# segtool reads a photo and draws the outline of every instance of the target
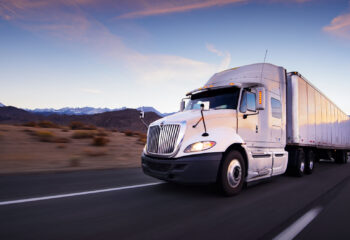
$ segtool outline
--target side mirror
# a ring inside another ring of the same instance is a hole
[[[145,115],[145,112],[144,111],[140,111],[140,119],[144,119]]]
[[[183,99],[180,104],[180,112],[184,111],[185,107],[185,102]]]
[[[264,87],[259,87],[257,88],[256,89],[257,93],[256,104],[256,110],[264,110],[265,108],[265,102],[266,96],[266,92]]]
[[[200,104],[201,110],[204,111],[211,109],[210,108],[210,102],[208,101],[206,102],[204,102]]]

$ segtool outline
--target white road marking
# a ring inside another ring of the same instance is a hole
[[[23,203],[30,202],[46,200],[54,199],[71,197],[85,195],[101,193],[115,191],[144,187],[156,185],[164,183],[165,182],[156,182],[152,183],[140,184],[138,185],[126,186],[111,188],[102,189],[89,191],[80,192],[64,194],[55,195],[39,197],[22,199],[15,200],[5,201],[0,202],[0,206],[3,205],[7,205]]]
[[[290,226],[274,238],[272,239],[275,240],[290,240],[297,236],[322,210],[322,207],[317,207],[315,208],[314,208],[309,211],[301,217],[295,222]]]

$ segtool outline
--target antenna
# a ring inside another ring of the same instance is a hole
[[[264,60],[261,73],[261,82],[262,84],[262,80],[263,72],[265,64],[268,51],[268,49],[266,49],[265,53]]]

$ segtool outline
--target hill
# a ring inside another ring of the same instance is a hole
[[[0,123],[13,124],[20,124],[35,121],[41,121],[45,120],[53,122],[60,125],[69,125],[71,122],[76,121],[82,122],[86,124],[91,124],[99,127],[110,128],[110,129],[114,128],[120,131],[129,130],[135,131],[146,132],[146,128],[139,119],[140,111],[133,109],[128,109],[120,110],[88,115],[73,115],[51,114],[49,115],[37,114],[13,107],[2,107],[0,110]],[[150,123],[160,118],[160,116],[153,112],[147,112],[145,115],[145,122]]]
[[[71,107],[67,107],[58,109],[50,108],[46,108],[26,109],[23,110],[30,112],[43,115],[59,114],[72,115],[89,115],[107,112],[124,110],[128,108],[124,107],[120,108],[104,108],[84,107],[73,108]],[[145,112],[153,112],[160,116],[166,116],[173,113],[162,113],[152,107],[143,106],[136,109],[140,111],[142,110]]]

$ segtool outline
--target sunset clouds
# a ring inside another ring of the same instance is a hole
[[[292,52],[300,59],[302,54],[309,51],[316,44],[308,45],[309,42],[295,41],[288,35],[287,30],[297,30],[299,34],[307,36],[304,40],[318,38],[321,31],[349,40],[349,14],[340,11],[347,8],[343,3],[333,8],[327,16],[319,15],[329,10],[326,2],[317,0],[160,0],[0,0],[0,65],[6,70],[0,72],[0,80],[16,78],[16,80],[2,85],[8,87],[0,89],[0,95],[8,95],[21,87],[36,83],[36,87],[27,92],[38,91],[35,95],[39,104],[47,104],[42,92],[47,93],[46,98],[52,97],[52,102],[63,101],[62,92],[55,90],[61,81],[67,104],[80,101],[80,105],[93,105],[96,101],[100,101],[100,107],[105,107],[107,102],[128,106],[132,100],[132,106],[138,106],[141,101],[167,111],[170,103],[159,99],[174,99],[171,112],[176,110],[178,106],[176,100],[182,97],[184,92],[200,87],[216,72],[232,67],[262,61],[265,49],[269,49],[268,61],[278,64],[296,62],[284,57]],[[27,96],[23,103],[28,105],[31,96]],[[75,89],[70,96],[65,89]],[[320,44],[316,49],[328,49]],[[291,67],[300,70],[296,65]],[[310,59],[306,62],[316,62]],[[305,60],[312,55],[305,56]],[[74,94],[79,94],[79,99]]]
[[[338,37],[348,39],[350,40],[350,13],[348,13],[346,14],[340,15],[334,18],[329,25],[324,27],[323,30],[328,33],[332,35],[334,35]]]
[[[149,0],[147,1],[134,1],[136,10],[138,8],[141,9],[132,11],[121,15],[116,18],[135,18],[149,16],[166,14],[173,13],[182,12],[199,9],[225,5],[230,4],[242,2],[246,2],[248,0],[191,0],[169,1],[170,0],[160,1],[162,0],[154,1]]]

